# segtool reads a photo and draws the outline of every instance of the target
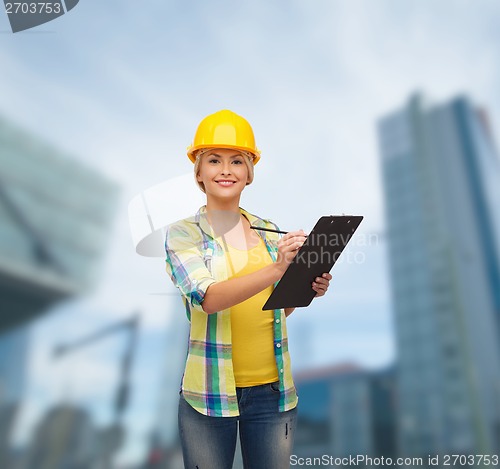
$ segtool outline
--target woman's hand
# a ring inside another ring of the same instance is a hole
[[[329,273],[324,273],[323,272],[322,277],[316,277],[315,281],[313,282],[312,283],[312,289],[317,292],[315,296],[315,297],[319,297],[324,295],[329,287],[329,283],[333,276]]]
[[[293,231],[289,232],[282,237],[278,242],[278,254],[276,264],[280,269],[284,273],[296,255],[301,246],[303,245],[306,239],[306,233],[302,230]]]

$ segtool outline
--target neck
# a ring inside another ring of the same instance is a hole
[[[207,217],[208,222],[212,227],[218,236],[225,234],[230,231],[241,222],[241,217],[239,205],[239,197],[231,200],[223,201],[209,197],[208,196],[206,205]]]
[[[206,205],[208,213],[215,211],[225,211],[229,212],[240,213],[239,205],[240,199],[239,197],[233,199],[227,200],[214,199],[208,196]]]

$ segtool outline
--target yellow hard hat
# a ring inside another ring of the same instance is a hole
[[[196,161],[196,151],[205,148],[225,148],[236,149],[251,153],[254,158],[252,163],[256,164],[260,158],[260,151],[255,144],[255,140],[252,128],[246,119],[229,110],[221,110],[204,118],[200,123],[197,129],[194,139],[193,144],[188,147],[187,155],[193,163]]]

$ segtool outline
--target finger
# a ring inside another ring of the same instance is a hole
[[[298,249],[303,245],[303,241],[297,240],[294,241],[289,243],[285,245],[284,248],[287,251],[294,251]]]
[[[296,241],[294,237],[288,237],[287,239],[283,238],[279,241],[278,245],[281,246],[289,246],[295,242]]]
[[[320,284],[316,282],[313,282],[312,285],[313,289],[318,292],[326,292],[327,288],[327,285]]]
[[[281,238],[281,240],[286,241],[290,239],[297,238],[305,241],[306,237],[307,237],[306,233],[302,230],[299,230],[295,231],[289,232]]]
[[[306,238],[307,239],[305,235],[298,233],[300,234],[297,234],[288,238],[287,241],[287,242],[291,242],[300,241],[305,242]]]
[[[325,292],[317,291],[316,295],[315,296],[315,297],[319,297],[324,296]]]
[[[316,277],[314,281],[319,284],[326,285],[328,286],[330,281],[325,278],[320,277]]]
[[[327,273],[323,273],[322,276],[324,278],[328,280],[331,280],[332,279],[332,275],[330,273],[326,272]]]
[[[302,239],[297,237],[294,237],[287,241],[286,245],[291,246],[293,246],[300,242],[302,245],[305,240]]]
[[[306,233],[302,230],[297,230],[293,231],[290,231],[280,239],[284,239],[296,236],[304,236],[305,234]]]
[[[302,247],[304,243],[304,241],[302,240],[298,240],[300,241],[296,241],[295,245],[295,249],[298,249]]]
[[[325,291],[325,292],[328,290],[329,286],[329,281],[325,279],[317,278],[316,279],[313,283],[314,286],[319,288]]]

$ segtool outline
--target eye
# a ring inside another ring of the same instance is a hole
[[[233,159],[233,163],[238,164],[243,164],[243,161],[239,159],[235,159],[234,161]]]
[[[208,161],[211,163],[217,163],[219,160],[215,158],[213,158]]]

